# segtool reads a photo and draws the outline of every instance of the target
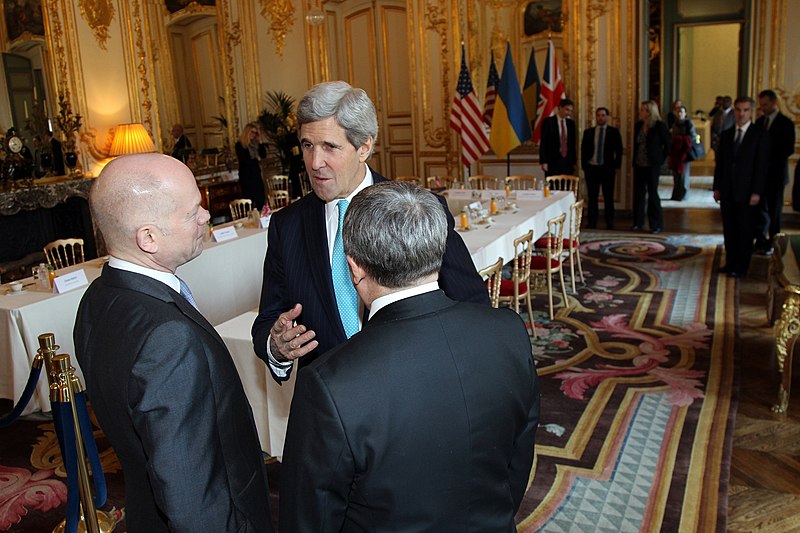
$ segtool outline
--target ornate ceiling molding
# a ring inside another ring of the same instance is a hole
[[[295,20],[295,8],[291,0],[260,0],[261,6],[261,15],[269,22],[269,26],[268,30],[272,36],[277,55],[282,59],[286,36],[293,27]]]
[[[79,0],[80,11],[82,16],[92,30],[96,40],[101,49],[106,50],[106,42],[109,36],[108,29],[114,17],[115,11],[111,0]]]

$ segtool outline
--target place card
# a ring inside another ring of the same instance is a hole
[[[213,229],[212,233],[216,242],[221,242],[237,238],[238,234],[234,226],[228,226],[217,229]]]
[[[542,190],[519,190],[516,194],[516,200],[541,200],[544,198],[544,194]]]
[[[478,210],[482,209],[482,205],[480,201],[477,201],[470,203],[468,206],[469,209],[474,210]]]
[[[264,216],[260,217],[260,227],[263,228],[268,228],[269,226],[271,215],[266,215],[268,216]]]
[[[473,191],[470,189],[449,189],[448,192],[448,198],[456,200],[468,200],[473,198]]]
[[[484,200],[490,200],[493,198],[497,198],[501,196],[505,196],[505,190],[498,190],[488,189],[481,191],[481,198]]]
[[[84,270],[80,269],[66,274],[60,275],[54,279],[54,286],[55,292],[60,294],[88,284],[88,281]]]

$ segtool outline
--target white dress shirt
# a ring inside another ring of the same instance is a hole
[[[438,281],[434,281],[406,289],[404,289],[379,297],[374,300],[370,308],[369,319],[371,319],[380,309],[403,299],[434,291],[439,289]]]
[[[180,294],[180,283],[176,275],[172,273],[157,270],[146,267],[124,260],[117,258],[113,256],[109,256],[108,265],[114,268],[143,275],[161,282],[173,289],[176,293]]]

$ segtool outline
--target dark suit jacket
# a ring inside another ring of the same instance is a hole
[[[188,160],[189,154],[192,148],[192,144],[186,135],[182,134],[179,138],[177,138],[172,150],[171,157],[178,159],[185,163]]]
[[[713,190],[719,190],[722,200],[733,201],[739,203],[749,203],[750,196],[754,193],[763,196],[765,190],[769,151],[768,137],[765,131],[755,124],[750,124],[738,149],[734,152],[734,142],[738,127],[731,128],[722,132],[716,156],[716,162],[713,185]]]
[[[290,309],[298,302],[303,306],[302,314],[296,321],[315,331],[318,348],[300,359],[299,365],[308,364],[316,357],[346,340],[334,295],[323,202],[315,194],[311,193],[272,216],[268,232],[268,247],[266,255],[259,312],[252,329],[255,354],[268,362],[266,345],[270,330],[280,314]],[[439,279],[440,286],[452,299],[489,304],[488,293],[461,238],[454,230],[454,219],[447,209],[445,199],[437,195],[447,213],[449,229],[444,260]],[[375,183],[386,181],[384,177],[372,171]],[[276,381],[286,380],[276,376]]]
[[[290,414],[281,477],[281,532],[342,531],[516,532],[514,517],[528,484],[539,417],[539,388],[528,335],[520,318],[513,311],[453,301],[438,290],[395,302],[378,311],[357,335],[300,370]]]
[[[664,163],[668,155],[671,142],[671,137],[668,129],[665,123],[661,121],[657,121],[654,126],[648,129],[646,137],[646,150],[648,158],[648,167],[655,167],[653,166],[661,167]],[[643,126],[643,122],[640,120],[636,122],[634,130],[634,142]],[[633,156],[634,165],[636,167],[635,150]]]
[[[788,158],[793,154],[796,137],[794,123],[779,111],[767,132],[770,149],[767,176],[768,185],[783,187],[789,183]],[[756,123],[761,129],[765,129],[766,117],[762,115]]]
[[[547,118],[542,122],[541,131],[540,158],[540,163],[547,163],[549,166],[553,164],[563,163],[574,168],[577,162],[577,140],[576,127],[574,121],[570,119],[566,119],[567,129],[567,141],[568,147],[566,159],[561,157],[561,141],[558,124],[558,116],[554,115]]]
[[[272,532],[267,480],[252,412],[237,372],[224,343],[206,319],[180,295],[156,279],[106,266],[84,295],[78,311],[74,333],[76,354],[85,376],[88,394],[98,419],[121,462],[125,476],[127,524],[130,533],[172,531],[225,531]]]
[[[609,167],[619,169],[622,163],[622,156],[623,148],[621,135],[618,129],[606,124],[606,130],[603,142],[603,167]],[[594,154],[595,148],[595,135],[596,127],[586,128],[583,134],[581,145],[581,161],[584,169],[587,167]]]

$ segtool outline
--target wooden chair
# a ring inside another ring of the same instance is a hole
[[[497,262],[479,271],[479,275],[486,280],[485,281],[489,295],[490,301],[493,308],[499,308],[500,289],[502,277],[503,260],[500,256],[497,261]]]
[[[394,181],[400,181],[413,183],[416,185],[421,186],[422,182],[420,178],[416,176],[412,176],[409,175],[405,176],[397,176]]]
[[[519,190],[534,189],[536,180],[534,176],[530,175],[515,175],[513,176],[509,176],[505,178],[505,185],[507,186],[512,190]]]
[[[229,206],[232,218],[234,220],[240,219],[248,217],[252,209],[252,201],[249,199],[235,199],[229,202]]]
[[[580,196],[580,180],[578,176],[562,175],[553,175],[546,178],[547,185],[551,191],[571,191],[575,194],[575,199],[578,200]]]
[[[284,207],[289,204],[289,195],[288,191],[282,190],[277,190],[268,193],[268,202],[271,209],[276,209]]]
[[[580,256],[580,230],[584,201],[580,200],[570,205],[570,215],[569,234],[568,238],[563,239],[563,245],[564,251],[570,262],[570,270],[572,289],[573,294],[576,294],[575,271],[575,265],[577,262],[581,283],[585,283]],[[547,240],[550,236],[543,236],[535,242],[535,248],[537,252],[545,252],[548,245]]]
[[[514,240],[515,257],[512,262],[512,280],[501,280],[499,302],[513,307],[518,314],[520,301],[524,301],[527,307],[532,334],[535,338],[535,329],[530,294],[530,278],[533,247],[533,230]]]
[[[493,176],[489,175],[475,175],[468,178],[468,185],[470,189],[484,190],[495,189],[497,188],[497,178]]]
[[[426,178],[426,182],[427,188],[433,190],[442,188],[447,189],[451,189],[453,186],[453,184],[456,180],[451,176],[430,176]]]
[[[288,180],[288,176],[284,175],[274,175],[269,178],[270,182],[270,186],[269,191],[276,191],[280,190],[284,191],[288,191],[288,187],[289,183]]]
[[[531,268],[531,279],[546,277],[550,314],[550,319],[554,320],[554,312],[552,279],[553,273],[558,273],[563,297],[563,306],[567,307],[568,303],[562,267],[563,263],[564,244],[563,233],[566,217],[566,212],[549,220],[547,224],[548,229],[544,238],[537,241],[547,245],[542,249],[542,253],[532,257]]]
[[[55,269],[59,269],[84,262],[85,259],[83,250],[84,240],[79,238],[70,238],[66,239],[60,239],[47,244],[43,249],[49,265],[54,267]]]

